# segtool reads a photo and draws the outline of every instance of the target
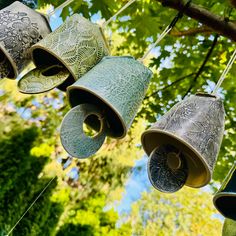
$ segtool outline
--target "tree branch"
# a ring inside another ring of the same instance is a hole
[[[191,84],[189,88],[186,92],[184,96],[182,98],[184,99],[187,95],[191,91],[195,84],[198,78],[201,74],[203,72],[204,68],[210,57],[217,43],[219,35],[217,34],[216,34],[213,41],[211,46],[207,54],[206,55],[206,56],[198,71]]]
[[[206,26],[204,26],[202,27],[190,29],[184,31],[180,31],[173,29],[172,30],[169,34],[172,36],[178,37],[187,36],[195,36],[197,34],[204,33],[204,34],[208,33],[209,34],[213,32],[214,31],[210,28]]]
[[[196,74],[197,73],[193,73],[186,75],[182,77],[181,77],[170,84],[169,84],[162,88],[154,92],[148,96],[145,97],[144,100],[148,99],[153,96],[157,94],[157,93],[166,89],[174,85],[175,84],[176,84],[183,80]]]
[[[213,30],[213,31],[230,39],[234,41],[236,41],[236,26],[234,23],[225,21],[224,17],[221,17],[217,15],[215,15],[209,11],[195,4],[191,3],[188,8],[184,10],[184,7],[185,3],[181,0],[155,0],[159,2],[164,6],[175,9],[179,11],[184,11],[183,13],[188,16],[207,26]]]

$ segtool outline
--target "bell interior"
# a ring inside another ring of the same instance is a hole
[[[216,205],[218,210],[226,217],[231,219],[236,220],[236,193],[234,196],[230,195],[230,196],[225,195],[218,197],[215,201],[215,205]]]
[[[61,66],[66,67],[58,58],[45,50],[40,48],[35,48],[32,53],[33,55],[34,62],[37,67],[41,67],[46,66],[51,67],[49,66],[57,65]],[[74,83],[75,81],[71,73],[67,80],[57,87],[59,89],[63,91],[66,91],[67,87]]]
[[[150,155],[153,150],[159,146],[166,144],[170,144],[174,146],[179,149],[179,151],[183,153],[183,155],[186,159],[186,161],[188,169],[188,176],[186,181],[186,185],[190,187],[194,187],[196,188],[201,187],[205,185],[209,182],[210,178],[209,170],[208,169],[201,157],[185,142],[174,135],[163,131],[154,130],[150,130],[143,134],[142,141],[143,147],[147,154]]]
[[[121,119],[111,106],[107,103],[102,100],[101,98],[90,92],[82,89],[77,88],[73,88],[69,90],[69,101],[72,107],[74,107],[81,104],[88,103],[93,104],[99,107],[102,111],[106,124],[106,135],[114,138],[120,138],[124,136],[125,132],[126,132]],[[94,129],[94,130],[99,131],[100,127],[93,117],[92,116],[87,119],[86,118],[86,123]]]
[[[14,79],[17,75],[15,74],[13,66],[11,62],[6,55],[2,49],[0,47],[0,64],[4,63],[5,65],[6,63],[6,69],[8,66],[10,70],[7,76],[7,78],[12,79]]]
[[[88,116],[87,116],[85,120],[84,119],[84,124],[85,124],[89,126],[88,128],[85,126],[83,127],[84,133],[88,136],[92,137],[96,137],[102,130],[103,127],[102,126],[101,120],[99,118],[96,114],[92,114]],[[93,124],[93,128],[91,125],[88,125],[92,123]],[[89,128],[90,127],[94,130],[87,129]]]

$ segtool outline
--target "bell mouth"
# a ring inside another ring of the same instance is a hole
[[[206,162],[197,150],[189,144],[182,139],[175,135],[169,132],[157,129],[152,129],[145,131],[142,135],[141,140],[144,151],[146,152],[149,157],[153,150],[162,145],[170,144],[179,149],[179,150],[184,156],[186,160],[188,171],[188,176],[185,185],[195,188],[199,188],[204,186],[208,184],[211,179],[211,175],[210,168]]]
[[[37,67],[48,67],[56,65],[62,66],[66,68],[70,73],[70,75],[65,82],[64,82],[59,86],[57,88],[65,92],[68,86],[72,85],[77,79],[75,75],[68,65],[67,67],[65,62],[59,58],[56,54],[45,48],[40,46],[41,45],[36,45],[32,47],[32,56],[34,63],[36,66]]]
[[[15,62],[14,62],[12,58],[3,45],[0,42],[0,63],[4,63],[9,69],[8,76],[7,74],[6,78],[11,79],[16,79],[18,75],[17,67]]]
[[[127,132],[127,128],[123,119],[119,112],[116,110],[114,106],[105,100],[100,96],[96,94],[92,91],[88,89],[81,86],[78,86],[74,87],[72,86],[67,89],[67,97],[69,98],[69,102],[72,107],[74,107],[78,105],[86,103],[95,105],[101,109],[105,117],[107,124],[106,123],[107,128],[106,132],[109,137],[120,139],[124,137],[126,137],[125,136]],[[85,122],[95,130],[98,131],[98,126],[97,128],[93,119],[91,119]]]
[[[236,220],[236,193],[232,193],[222,192],[216,194],[213,199],[213,202],[216,208],[224,217],[229,218],[235,220]]]

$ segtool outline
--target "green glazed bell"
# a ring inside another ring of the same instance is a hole
[[[222,236],[236,236],[236,221],[234,221],[230,219],[225,219],[224,226],[223,224]]]
[[[32,47],[32,56],[35,64],[39,71],[44,67],[55,65],[62,65],[70,72],[70,76],[65,78],[63,82],[57,87],[62,90],[65,91],[68,86],[72,84],[93,67],[105,56],[109,54],[108,46],[102,30],[100,26],[91,22],[78,14],[74,14],[61,26],[38,43]],[[29,73],[21,79],[23,80],[28,79]]]
[[[221,187],[217,193],[215,195],[213,199],[214,204],[218,211],[224,216],[231,219],[236,220],[236,163],[232,168],[227,176],[224,181]]]
[[[155,188],[163,192],[173,192],[177,191],[185,185],[196,188],[202,187],[209,183],[220,147],[222,141],[224,129],[224,117],[225,115],[223,103],[220,98],[207,94],[198,94],[188,98],[183,101],[178,103],[148,130],[143,133],[142,138],[142,144],[145,151],[150,156],[148,164],[148,174],[150,181]]]
[[[51,31],[49,24],[45,16],[38,13],[21,3],[16,1],[0,11],[0,74],[0,78],[4,78],[15,79],[21,73],[24,68],[31,60],[30,52],[30,48],[40,40],[50,33]]]
[[[92,104],[101,110],[100,114],[102,126],[106,127],[103,132],[108,136],[115,138],[122,138],[126,135],[127,131],[131,125],[142,102],[149,84],[152,73],[148,68],[130,56],[116,57],[112,56],[110,57],[104,57],[101,62],[68,88],[67,93],[69,101],[72,107],[79,107],[83,104]],[[85,122],[92,128],[98,132],[101,126],[96,117],[90,116]],[[64,134],[63,134],[65,130],[61,130],[61,139],[69,140],[73,142],[72,138],[66,138]],[[79,158],[80,156],[70,152],[66,144],[62,146],[72,155]],[[77,150],[82,148],[78,138],[78,143]],[[66,122],[65,119],[61,126],[64,127]],[[87,156],[91,156],[90,152]],[[69,114],[73,111],[69,111],[68,116]],[[71,126],[69,123],[67,127]]]

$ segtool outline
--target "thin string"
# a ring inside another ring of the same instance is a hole
[[[28,208],[16,223],[8,233],[6,236],[9,236],[16,227],[28,212],[34,205],[36,202],[42,195],[47,189],[51,184],[57,177],[56,175],[55,177],[51,179],[41,192],[37,197]]]
[[[57,177],[58,176],[56,176],[51,179],[40,193],[32,203],[23,214],[16,223],[11,229],[6,236],[9,236],[20,222],[28,212],[35,204],[37,201],[48,188],[51,184]],[[67,169],[70,165],[72,162],[73,157],[72,159],[72,157],[68,157],[62,168],[63,170],[63,171]]]
[[[108,20],[107,21],[103,23],[102,28],[105,29],[103,28],[107,27],[107,25],[111,23],[114,19],[115,18],[126,9],[136,1],[137,0],[131,0],[126,4],[114,15]]]
[[[158,38],[156,41],[150,48],[143,56],[142,58],[138,59],[140,62],[143,62],[151,52],[159,43],[171,30],[173,28],[169,28],[169,26],[166,27],[166,28]]]
[[[55,12],[61,9],[63,9],[75,0],[68,0],[66,1],[57,7],[51,12],[46,15],[50,18],[53,14],[54,16]]]
[[[162,33],[158,38],[156,41],[144,55],[142,58],[138,59],[139,61],[143,63],[143,62],[151,52],[159,43],[175,26],[178,21],[178,20],[182,18],[184,14],[184,12],[189,6],[191,2],[191,0],[189,0],[185,5],[181,11],[179,12],[178,13],[171,22],[165,29]]]
[[[216,95],[217,92],[224,80],[225,80],[226,76],[231,68],[233,64],[236,59],[236,50],[235,50],[232,55],[226,67],[221,76],[214,89],[212,93],[212,95]]]

